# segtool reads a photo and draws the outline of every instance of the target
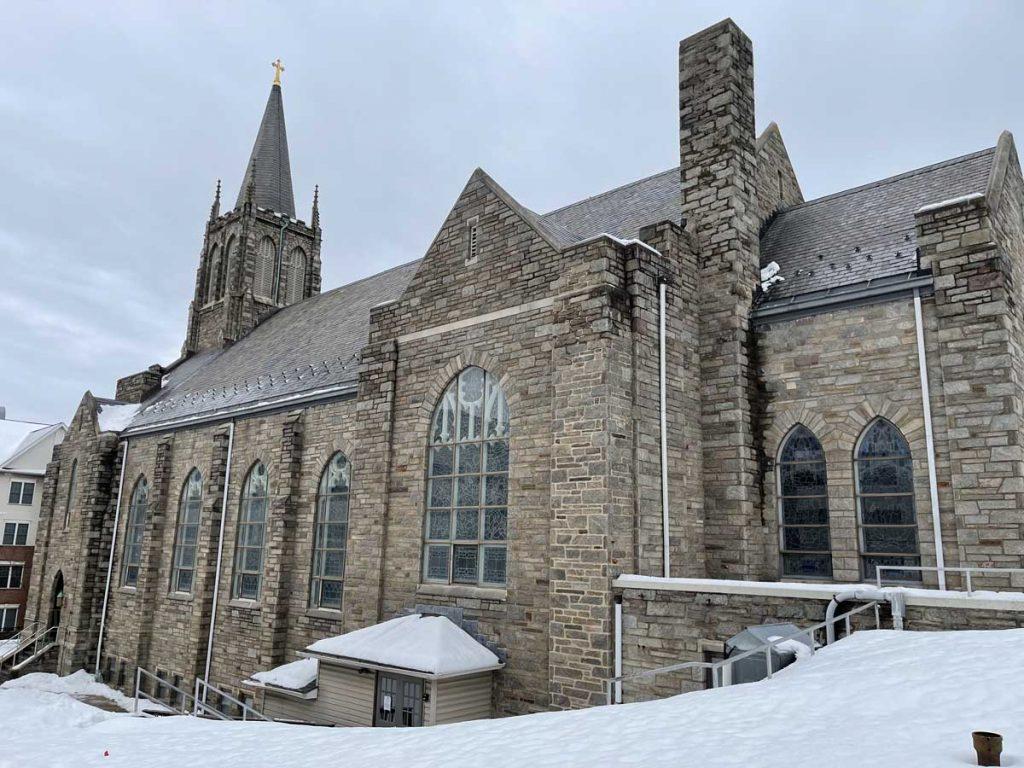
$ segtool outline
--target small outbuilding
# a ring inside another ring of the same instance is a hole
[[[428,616],[415,613],[334,637],[322,639],[307,647],[300,660],[252,676],[246,684],[263,692],[263,713],[273,719],[346,726],[416,727],[492,717],[493,675],[504,666],[497,655],[445,616]]]

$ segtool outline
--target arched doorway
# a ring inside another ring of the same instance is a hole
[[[53,586],[48,627],[57,627],[60,625],[61,615],[64,599],[64,581],[62,573],[59,571],[55,577]]]

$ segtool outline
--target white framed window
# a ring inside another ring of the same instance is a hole
[[[19,606],[15,605],[2,605],[0,608],[0,635],[8,634],[14,631],[17,626]]]
[[[268,503],[268,476],[265,466],[259,461],[250,470],[244,483],[239,515],[234,564],[233,589],[233,598],[249,600],[257,600],[260,595],[262,577],[263,551]]]
[[[872,422],[865,430],[857,444],[854,463],[863,579],[875,581],[877,566],[920,566],[915,498],[913,486],[913,465],[909,445],[897,427],[887,420],[879,418]],[[901,581],[921,581],[921,571],[883,570],[883,578]]]
[[[255,295],[269,300],[273,298],[273,286],[274,270],[276,259],[276,244],[271,237],[265,236],[260,241],[257,253],[253,290]]]
[[[287,282],[287,301],[289,304],[297,302],[303,299],[304,293],[307,260],[305,253],[302,248],[296,247],[291,251]]]
[[[318,490],[310,589],[310,607],[340,610],[342,606],[343,588],[347,543],[350,482],[351,472],[349,462],[343,453],[339,452],[334,454],[322,473]]]
[[[466,236],[467,240],[465,262],[466,266],[477,262],[479,253],[479,235],[480,237],[479,217],[475,216],[468,219],[466,223]]]
[[[422,575],[426,582],[504,586],[507,576],[507,522],[510,418],[506,398],[496,379],[481,368],[469,366],[449,384],[435,410],[430,431],[427,466],[427,491]]]
[[[27,542],[30,523],[26,522],[5,522],[3,530],[3,535],[0,541],[4,546],[25,546]]]
[[[24,564],[20,562],[4,562],[0,564],[0,589],[19,589],[23,586]]]
[[[820,442],[808,428],[798,424],[789,433],[784,441],[777,465],[779,482],[780,546],[781,569],[783,576],[826,579],[832,577],[832,561],[830,541],[827,477],[825,458]]]
[[[180,499],[172,561],[171,592],[192,593],[193,586],[202,501],[202,476],[198,469],[192,469],[183,487]]]
[[[66,531],[69,526],[71,512],[77,484],[77,459],[73,459],[71,466],[68,489],[65,501],[64,528]]]
[[[129,587],[137,586],[142,557],[144,537],[148,516],[148,483],[144,476],[137,481],[131,497],[123,552],[122,585]]]
[[[19,505],[31,505],[34,497],[35,487],[35,482],[29,481],[12,481],[10,485],[8,503]]]

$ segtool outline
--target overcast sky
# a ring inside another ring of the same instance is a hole
[[[313,185],[321,186],[324,290],[422,255],[471,172],[480,165],[528,207],[540,212],[677,165],[677,41],[730,14],[754,41],[758,131],[773,120],[780,124],[807,199],[993,145],[1003,128],[1024,134],[1022,2],[787,3],[674,0],[663,2],[378,2],[353,3],[75,2],[7,2],[0,32],[0,253],[4,288],[0,294],[0,400],[10,418],[67,422],[85,389],[112,397],[116,378],[177,357],[183,339],[203,229],[217,178],[223,178],[228,205],[233,203],[271,83],[273,58],[285,61],[284,98],[298,214],[308,220]]]

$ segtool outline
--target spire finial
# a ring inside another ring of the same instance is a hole
[[[280,78],[281,74],[285,69],[279,57],[272,64],[275,70],[275,74],[273,84],[274,85],[280,86],[281,82]]]
[[[313,201],[311,222],[313,230],[319,227],[320,214],[319,216],[318,193],[319,189],[318,185],[315,185],[314,196]]]
[[[216,187],[215,198],[211,207],[210,218],[211,222],[218,218],[220,211],[221,181],[218,178]]]

